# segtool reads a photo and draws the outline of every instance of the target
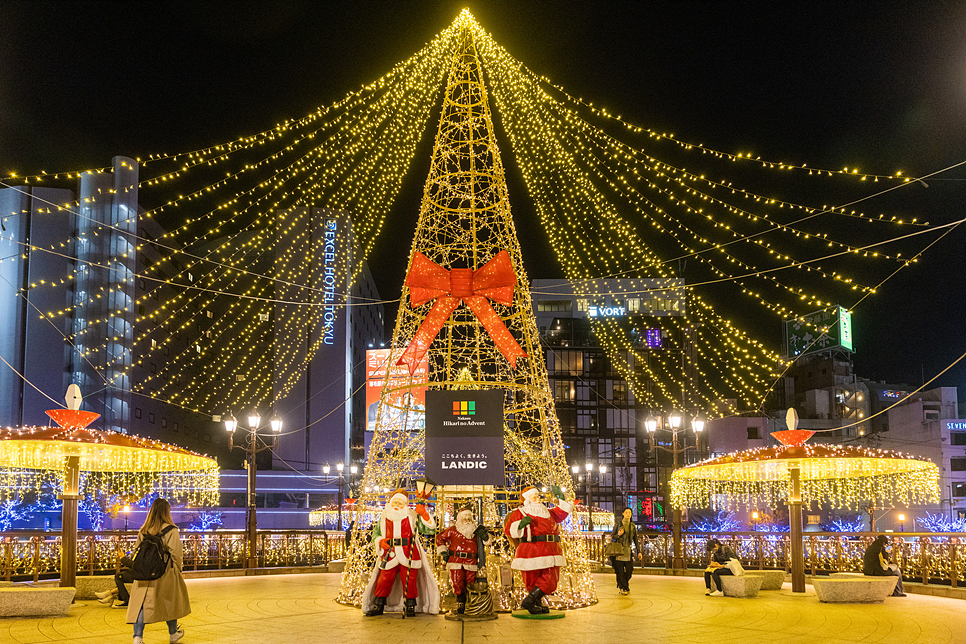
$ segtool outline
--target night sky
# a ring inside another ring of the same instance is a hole
[[[826,168],[857,167],[876,174],[928,175],[966,160],[966,3],[946,2],[437,2],[0,2],[0,175],[54,172],[107,166],[115,154],[138,157],[191,150],[268,129],[284,119],[300,117],[385,74],[393,64],[410,56],[468,7],[486,31],[527,67],[632,123],[717,149]],[[966,230],[957,229],[928,251],[919,266],[903,271],[854,313],[858,375],[917,385],[941,371],[966,350]],[[867,211],[900,213],[941,224],[966,217],[966,166],[962,166],[865,206]],[[435,126],[433,121],[399,203],[396,230],[411,238]],[[372,263],[383,296],[398,297],[406,255],[378,245]],[[528,230],[534,211],[504,143],[502,147],[517,228]],[[522,241],[530,278],[560,276],[547,241]],[[755,329],[759,338],[778,350],[781,323],[772,317]],[[966,399],[966,359],[934,384],[958,386]]]

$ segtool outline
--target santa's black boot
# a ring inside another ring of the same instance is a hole
[[[415,613],[416,599],[406,599],[405,606],[405,617],[415,617]]]
[[[467,597],[466,593],[463,593],[457,596],[457,609],[456,614],[465,614],[466,601]]]
[[[543,591],[536,587],[521,603],[521,608],[525,609],[532,614],[543,614],[549,612],[549,609],[545,609],[542,605],[541,601],[544,596]]]
[[[384,614],[384,610],[386,599],[385,597],[374,597],[373,603],[373,607],[365,613],[365,617],[379,616]]]

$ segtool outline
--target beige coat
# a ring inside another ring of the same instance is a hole
[[[178,619],[189,615],[191,611],[187,589],[182,573],[183,551],[179,531],[176,527],[164,535],[163,539],[172,556],[172,564],[159,579],[152,581],[134,580],[126,618],[127,623],[132,624],[137,620],[138,614],[142,607],[144,611],[144,623],[154,623]],[[136,546],[141,540],[140,534]]]

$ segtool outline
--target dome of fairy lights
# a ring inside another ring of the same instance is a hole
[[[674,506],[691,508],[721,506],[774,507],[787,502],[791,482],[790,469],[793,464],[800,468],[802,501],[805,506],[815,503],[845,509],[858,509],[859,505],[871,501],[877,505],[902,506],[918,503],[936,503],[940,497],[938,467],[930,461],[893,451],[850,445],[806,444],[801,439],[793,444],[751,449],[709,459],[674,471],[671,481],[671,501]]]
[[[114,472],[165,472],[218,469],[216,462],[209,457],[165,443],[135,436],[84,428],[40,427],[0,427],[0,466],[12,468],[58,470],[63,468],[63,461],[66,456],[79,456],[81,471]]]
[[[90,485],[104,493],[115,494],[120,491],[140,497],[153,491],[176,503],[209,506],[217,503],[219,484],[219,469],[216,461],[210,457],[166,443],[130,435],[89,429],[87,425],[100,417],[96,413],[70,409],[58,409],[46,412],[60,427],[29,426],[0,428],[0,501],[11,498],[25,489],[37,489],[62,475],[66,456],[78,456],[79,470],[89,477]]]

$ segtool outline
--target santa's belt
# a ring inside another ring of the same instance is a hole
[[[552,542],[557,543],[561,542],[561,537],[557,535],[541,535],[537,536],[529,536],[531,537],[524,536],[521,541],[528,542]]]
[[[455,551],[450,553],[450,559],[454,558],[471,559],[476,559],[478,554],[472,553],[467,553]]]
[[[407,546],[411,544],[411,538],[397,538],[389,540],[390,545],[395,546]]]

